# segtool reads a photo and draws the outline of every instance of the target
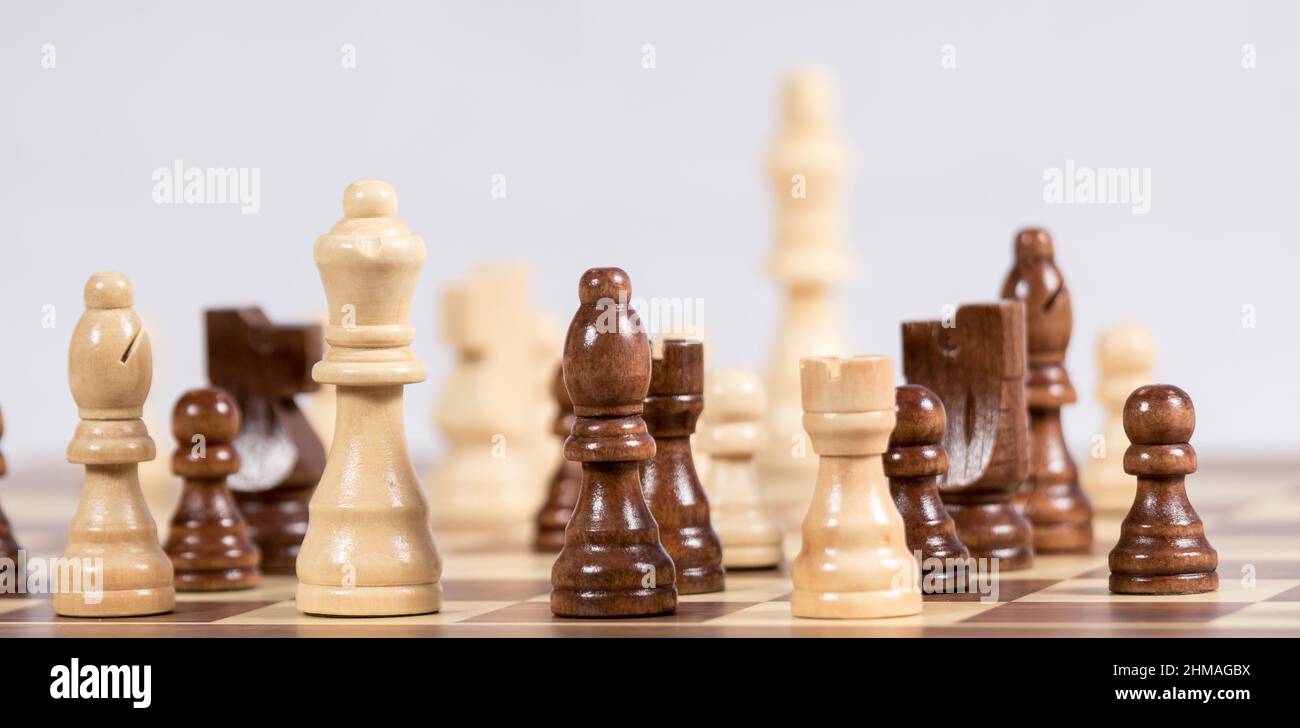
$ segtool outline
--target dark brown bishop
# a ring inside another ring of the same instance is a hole
[[[581,488],[582,469],[581,464],[566,458],[561,460],[550,480],[546,499],[536,517],[536,533],[534,548],[541,552],[558,552],[564,545],[564,534]],[[571,433],[576,419],[573,410],[573,406],[564,383],[562,366],[556,368],[552,386],[552,395],[558,406],[552,432],[563,440]]]
[[[241,412],[241,428],[234,444],[241,457],[241,469],[228,480],[262,555],[262,568],[266,573],[293,574],[299,550],[307,528],[309,501],[325,467],[325,448],[294,400],[295,395],[320,389],[311,376],[312,366],[322,358],[322,337],[319,325],[275,325],[257,308],[207,310],[206,319],[209,381],[234,397]]]
[[[674,564],[661,544],[658,526],[644,500],[640,478],[640,462],[653,457],[657,449],[641,415],[651,379],[651,354],[648,340],[630,307],[631,283],[626,273],[618,268],[593,268],[584,273],[579,283],[580,304],[567,331],[563,357],[563,378],[577,418],[564,449],[565,458],[582,464],[582,486],[565,535],[565,541],[552,570],[551,608],[555,615],[570,617],[616,617],[661,614],[675,611],[677,600]]]
[[[1172,385],[1156,384],[1139,387],[1127,399],[1123,414],[1124,429],[1131,443],[1124,456],[1124,472],[1137,477],[1135,501],[1123,522],[1118,542],[1109,555],[1110,591],[1123,594],[1165,595],[1207,592],[1218,589],[1217,553],[1206,538],[1203,523],[1188,499],[1184,478],[1197,470],[1197,456],[1189,441],[1196,425],[1193,402],[1186,392]]]
[[[949,471],[940,483],[941,498],[972,558],[998,558],[1000,570],[1029,569],[1033,558],[1032,527],[1012,505],[1013,496],[1028,475],[1028,436],[1024,378],[1025,343],[1024,306],[1018,301],[1006,300],[995,303],[961,305],[952,319],[902,323],[903,370],[908,382],[928,387],[943,401],[948,425],[941,440],[949,460]]]
[[[227,485],[227,477],[239,471],[240,460],[232,444],[240,429],[240,417],[236,402],[226,393],[214,387],[189,390],[178,399],[172,414],[172,430],[178,444],[171,462],[172,471],[183,479],[182,491],[164,548],[174,567],[176,589],[180,591],[214,591],[253,588],[260,582],[260,554],[249,533],[246,522]]]
[[[694,466],[690,440],[704,407],[703,388],[704,381],[703,344],[699,340],[667,339],[659,342],[652,360],[652,376],[643,416],[657,447],[656,455],[641,463],[641,480],[646,499],[659,528],[662,543],[674,562],[678,591],[681,595],[723,591],[725,579],[720,539],[711,524],[708,501]]]
[[[1026,314],[1027,360],[1025,387],[1029,421],[1029,474],[1015,499],[1032,525],[1035,550],[1047,553],[1080,553],[1090,551],[1093,539],[1091,506],[1079,483],[1078,472],[1065,443],[1061,423],[1061,407],[1077,400],[1064,363],[1072,331],[1072,308],[1069,290],[1055,263],[1052,236],[1045,230],[1033,228],[1019,231],[1014,244],[1015,261],[1003,285],[1002,297],[1024,301]]]
[[[939,484],[948,471],[948,459],[942,443],[947,419],[942,401],[929,389],[920,385],[904,385],[896,388],[895,424],[884,459],[884,471],[889,480],[891,496],[904,521],[908,550],[920,554],[924,593],[955,591],[963,586],[967,565],[959,562],[970,558],[969,551],[957,536],[956,527],[941,500]]]

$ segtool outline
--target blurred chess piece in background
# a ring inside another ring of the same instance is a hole
[[[759,461],[763,486],[784,527],[799,523],[809,505],[817,471],[817,459],[803,429],[799,362],[802,357],[846,355],[848,346],[832,291],[851,266],[842,231],[844,177],[850,153],[836,128],[835,92],[824,72],[807,68],[786,78],[782,122],[768,159],[775,213],[775,242],[767,268],[782,287],[785,303],[767,371],[768,408],[765,421],[769,442]]]
[[[1131,324],[1121,324],[1105,330],[1099,338],[1096,352],[1099,369],[1098,396],[1104,410],[1103,431],[1092,437],[1083,461],[1081,484],[1097,512],[1115,514],[1127,513],[1136,495],[1136,478],[1124,472],[1123,460],[1128,443],[1123,424],[1123,413],[1126,400],[1135,389],[1153,380],[1154,339],[1147,329]]]
[[[556,405],[549,390],[560,359],[562,337],[557,324],[532,308],[529,267],[514,262],[496,262],[479,266],[466,279],[449,287],[444,293],[443,312],[444,339],[456,350],[456,362],[437,400],[436,421],[447,448],[428,476],[433,519],[440,524],[463,525],[516,522],[522,535],[544,496],[546,485],[559,458],[557,444],[551,432]]]

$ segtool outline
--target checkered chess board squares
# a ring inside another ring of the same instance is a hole
[[[236,592],[179,594],[174,613],[121,619],[68,619],[53,615],[48,597],[0,598],[0,635],[158,635],[237,636],[241,635],[374,636],[824,636],[901,636],[1300,635],[1300,475],[1247,473],[1201,479],[1189,484],[1194,502],[1220,555],[1220,590],[1211,593],[1168,597],[1121,596],[1108,593],[1106,553],[1118,533],[1120,516],[1100,516],[1096,522],[1096,544],[1091,555],[1038,556],[1032,569],[998,574],[994,599],[972,594],[927,596],[922,614],[881,620],[811,620],[792,617],[788,608],[792,585],[787,570],[729,572],[724,593],[681,596],[677,613],[658,617],[610,620],[579,620],[554,617],[549,610],[549,574],[554,555],[532,553],[518,534],[512,540],[498,531],[442,529],[437,533],[444,558],[444,607],[438,614],[368,619],[322,617],[300,614],[293,603],[295,580],[290,576],[266,576],[257,589]],[[25,529],[25,539],[55,555],[61,545],[61,527],[42,530]]]

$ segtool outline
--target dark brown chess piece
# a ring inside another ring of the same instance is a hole
[[[662,614],[675,611],[677,600],[673,562],[661,545],[658,527],[643,497],[638,463],[654,456],[657,448],[641,416],[651,377],[651,354],[647,337],[627,303],[632,292],[628,274],[617,268],[594,268],[584,273],[579,284],[580,305],[567,331],[563,359],[563,376],[576,416],[571,436],[565,442],[564,457],[582,464],[582,487],[565,534],[565,543],[553,567],[551,605],[554,615],[572,617],[614,617]]]
[[[557,552],[563,547],[565,529],[569,521],[581,487],[582,468],[579,462],[562,459],[550,481],[546,501],[537,514],[535,548],[539,552]],[[552,387],[552,393],[558,407],[552,431],[563,439],[571,433],[575,419],[573,406],[564,383],[562,367],[557,367]]]
[[[172,471],[183,479],[182,491],[164,548],[174,566],[175,588],[179,591],[213,591],[252,588],[260,582],[260,554],[249,535],[246,523],[227,485],[227,477],[240,471],[239,457],[231,443],[240,430],[240,415],[234,400],[216,387],[189,390],[179,398],[172,414],[172,430],[178,444],[171,462]]]
[[[12,576],[15,580],[24,579],[26,575],[18,573],[20,546],[16,540],[11,527],[2,510],[0,510],[0,557],[9,559],[13,566],[14,571]],[[21,584],[15,581],[12,589],[0,589],[0,597],[11,595],[17,595],[23,593],[25,589],[20,589]],[[7,471],[4,456],[0,452],[0,476],[4,476]],[[3,437],[3,418],[0,414],[0,437]]]
[[[206,311],[209,380],[235,398],[242,414],[242,427],[234,443],[241,460],[241,470],[227,480],[262,553],[262,570],[268,573],[294,573],[296,558],[307,527],[309,500],[325,466],[325,448],[294,401],[295,394],[314,391],[320,387],[311,377],[311,368],[322,356],[322,335],[318,325],[285,326],[272,324],[258,308]]]
[[[945,407],[948,421],[942,442],[949,458],[949,471],[940,484],[941,499],[956,525],[959,538],[974,558],[998,558],[1000,570],[1026,569],[1033,564],[1032,527],[1013,506],[1012,498],[1028,474],[1028,435],[1024,380],[1025,351],[1024,304],[1009,300],[988,304],[960,305],[952,320],[902,323],[903,369],[907,382],[926,386],[939,396]]]
[[[661,342],[662,348],[653,358],[651,382],[645,403],[644,418],[657,449],[655,456],[641,463],[641,480],[646,500],[659,527],[661,541],[674,563],[679,595],[723,591],[725,579],[720,539],[711,524],[708,501],[694,466],[690,440],[704,406],[703,342],[680,339],[668,339]]]
[[[1029,475],[1015,499],[1032,525],[1035,550],[1046,553],[1078,553],[1090,551],[1092,543],[1092,508],[1079,483],[1078,473],[1064,440],[1061,424],[1061,407],[1077,400],[1064,363],[1072,331],[1072,309],[1069,291],[1054,261],[1053,239],[1045,229],[1025,229],[1018,234],[1015,243],[1015,262],[1002,288],[1002,296],[1025,302],[1028,358],[1025,383],[1030,432]]]
[[[884,459],[884,471],[889,480],[891,495],[903,519],[908,549],[920,555],[924,593],[952,592],[963,587],[966,568],[957,569],[957,560],[969,560],[969,551],[958,537],[955,525],[942,502],[938,485],[948,471],[948,459],[942,443],[947,419],[943,404],[933,392],[921,385],[904,385],[896,388],[895,424]]]
[[[1127,399],[1123,414],[1124,429],[1131,443],[1124,456],[1124,472],[1137,477],[1135,501],[1121,526],[1120,539],[1109,555],[1110,591],[1122,594],[1166,595],[1208,592],[1218,589],[1217,553],[1206,538],[1203,523],[1187,498],[1185,476],[1197,470],[1197,455],[1189,442],[1195,426],[1194,406],[1188,394],[1176,386],[1158,384],[1139,387]]]

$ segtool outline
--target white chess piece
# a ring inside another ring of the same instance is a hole
[[[426,255],[425,242],[396,217],[396,194],[387,182],[367,180],[350,184],[344,196],[344,218],[315,242],[315,258],[327,297],[330,322],[324,333],[328,348],[311,373],[317,382],[337,385],[337,425],[322,477],[311,500],[308,528],[297,559],[297,609],[312,614],[362,616],[421,614],[441,609],[441,562],[435,547],[426,503],[408,453],[402,410],[405,385],[424,381],[426,371],[409,347],[414,337],[409,317],[414,288]]]
[[[558,364],[562,338],[553,323],[529,309],[528,268],[518,264],[496,263],[477,268],[466,282],[450,287],[445,293],[443,315],[446,340],[456,348],[458,358],[439,396],[436,421],[448,444],[444,456],[430,472],[429,481],[434,518],[438,523],[461,524],[512,522],[525,527],[543,496],[549,474],[558,461],[555,442],[549,430],[555,407],[549,393],[549,376]]]
[[[749,371],[737,369],[717,369],[706,375],[705,407],[712,415],[710,426],[701,436],[701,448],[709,454],[712,465],[707,479],[702,479],[710,505],[712,523],[723,544],[723,563],[726,568],[764,568],[778,566],[783,558],[781,533],[770,513],[759,486],[755,456],[764,446],[765,436],[761,421],[765,406],[765,395],[758,377]]]
[[[820,459],[814,494],[802,527],[802,547],[793,565],[792,615],[799,617],[830,618],[873,618],[916,614],[922,609],[917,563],[907,548],[904,524],[890,493],[881,460],[895,422],[892,361],[885,356],[857,356],[843,360],[833,357],[804,358],[801,363],[804,426]]]
[[[806,509],[817,464],[801,426],[799,367],[800,357],[839,355],[847,352],[843,329],[833,303],[831,288],[843,278],[850,265],[841,230],[843,180],[849,153],[833,125],[834,101],[830,81],[818,70],[805,70],[791,76],[786,82],[783,125],[772,147],[769,162],[776,213],[776,239],[768,268],[784,289],[786,304],[771,356],[767,378],[769,405],[765,420],[770,442],[759,460],[764,488],[782,520],[792,524]]]
[[[1154,342],[1149,330],[1136,325],[1124,324],[1108,329],[1099,337],[1096,354],[1099,367],[1099,398],[1105,411],[1102,439],[1090,441],[1080,481],[1096,512],[1126,514],[1132,505],[1136,490],[1136,478],[1124,472],[1123,461],[1128,442],[1123,426],[1123,408],[1128,397],[1137,387],[1153,382]]]
[[[150,515],[139,482],[138,463],[155,459],[156,448],[141,418],[152,379],[151,343],[133,307],[132,283],[121,273],[96,273],[85,286],[85,310],[73,333],[68,360],[70,385],[81,420],[67,449],[68,462],[85,465],[85,480],[62,559],[75,583],[59,584],[51,605],[60,616],[92,617],[138,616],[172,611],[175,600],[172,564],[159,543],[156,525]]]

